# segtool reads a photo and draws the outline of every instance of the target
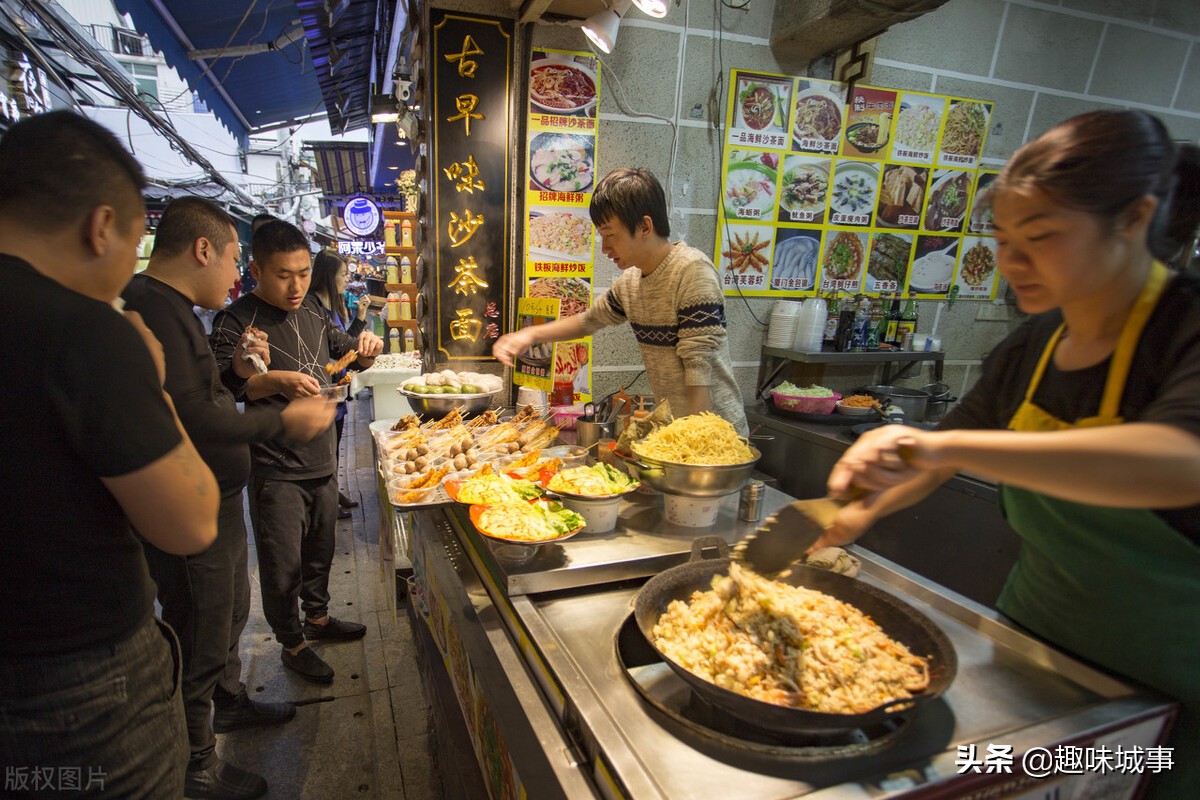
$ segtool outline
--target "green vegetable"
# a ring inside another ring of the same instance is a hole
[[[477,394],[482,392],[482,389],[475,385],[471,384],[464,384],[460,387],[461,393],[466,394]]]
[[[414,393],[419,393],[424,386],[417,384],[404,384],[402,388],[406,391]]]
[[[565,535],[585,525],[585,519],[577,513],[563,507],[561,503],[554,502],[537,505],[541,510],[546,521],[559,535]]]
[[[600,462],[590,467],[602,477],[613,494],[621,494],[638,484],[629,475],[616,469],[607,463]]]
[[[514,491],[524,500],[535,499],[541,495],[543,491],[541,487],[535,483],[526,480],[510,479],[510,484]]]

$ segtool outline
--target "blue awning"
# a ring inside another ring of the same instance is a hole
[[[295,2],[287,0],[115,0],[118,10],[131,16],[136,29],[149,37],[152,44],[239,140],[257,130],[297,121],[321,112],[326,105],[306,40],[308,30],[288,41],[288,32],[298,29],[301,16]],[[272,43],[272,49],[245,55],[219,54],[211,58],[190,58],[189,52],[209,50],[225,51],[248,45]]]

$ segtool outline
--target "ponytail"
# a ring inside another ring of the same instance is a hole
[[[1195,239],[1200,221],[1200,147],[1190,144],[1177,145],[1173,177],[1173,188],[1164,199],[1163,222],[1149,243],[1151,251],[1158,259],[1169,260],[1180,257],[1180,251],[1191,246]],[[1185,264],[1191,253],[1183,253],[1182,257]]]

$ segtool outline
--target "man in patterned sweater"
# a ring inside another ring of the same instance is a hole
[[[708,256],[682,242],[668,242],[669,224],[663,187],[648,170],[623,168],[612,171],[599,182],[591,200],[590,215],[602,240],[602,251],[623,272],[609,289],[583,314],[515,331],[498,339],[492,353],[510,367],[517,356],[536,344],[575,339],[627,321],[632,325],[655,396],[668,399],[677,416],[709,410],[728,420],[742,435],[748,431],[740,392],[734,380],[726,332],[723,297],[715,269]]]

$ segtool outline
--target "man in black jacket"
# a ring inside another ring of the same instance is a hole
[[[127,309],[138,311],[162,344],[166,369],[165,389],[173,400],[182,423],[218,481],[221,494],[217,541],[204,553],[189,557],[172,556],[147,542],[143,546],[166,621],[177,631],[183,650],[183,691],[191,754],[184,788],[188,798],[251,798],[261,796],[268,788],[264,779],[221,760],[216,754],[214,733],[288,721],[296,714],[293,705],[251,701],[240,679],[239,639],[248,615],[247,536],[242,493],[250,474],[249,443],[275,439],[308,440],[329,429],[334,406],[318,398],[299,399],[280,409],[253,408],[239,414],[232,394],[223,386],[202,325],[192,307],[221,308],[237,276],[238,240],[232,219],[214,203],[196,197],[172,200],[161,218],[148,268],[133,278],[122,294]],[[269,360],[266,333],[249,331],[239,343],[232,368],[246,378],[256,371],[247,354]]]

